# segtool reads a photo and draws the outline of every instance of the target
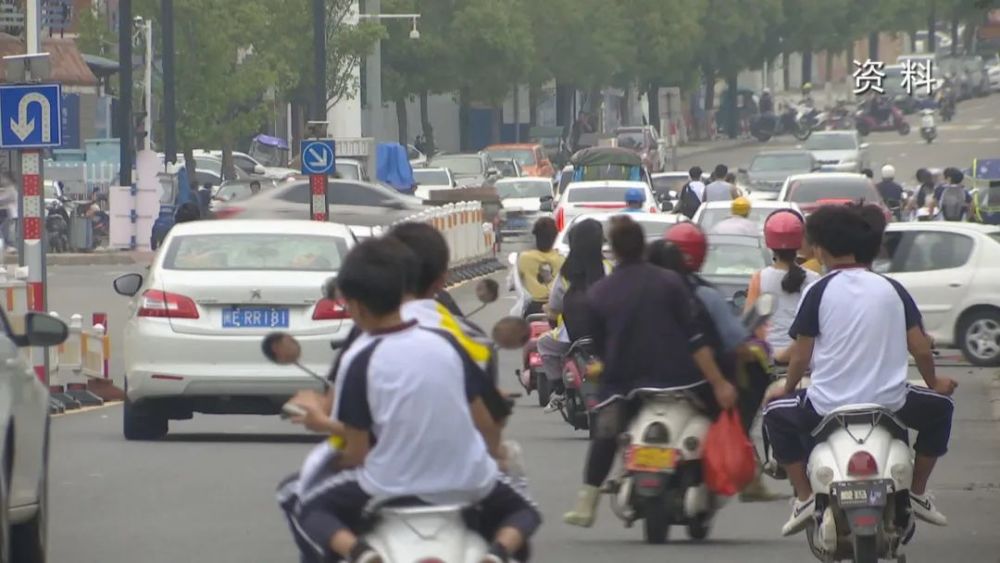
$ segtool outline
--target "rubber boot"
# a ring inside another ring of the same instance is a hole
[[[740,502],[746,503],[757,502],[767,502],[791,498],[789,494],[778,493],[770,491],[762,481],[762,474],[758,473],[756,477],[751,483],[746,486],[740,494]]]
[[[600,488],[588,485],[584,485],[578,492],[576,507],[571,511],[564,514],[564,522],[570,525],[584,527],[592,527],[596,516],[596,510],[600,496]]]

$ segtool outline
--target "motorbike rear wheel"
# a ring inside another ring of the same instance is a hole
[[[795,138],[800,141],[805,141],[810,137],[812,132],[812,128],[806,125],[804,127],[801,123],[792,133]]]
[[[910,124],[903,120],[897,128],[900,135],[908,135],[910,132]]]
[[[544,407],[548,406],[550,401],[551,387],[547,377],[545,374],[532,370],[531,374],[531,378],[534,379],[538,402],[539,406]]]
[[[854,563],[878,563],[877,540],[877,536],[854,536],[854,555],[853,559]]]
[[[862,120],[858,120],[856,123],[856,128],[860,136],[867,136],[871,131],[871,127],[866,121]]]
[[[646,499],[642,512],[643,516],[643,529],[645,541],[650,544],[662,544],[666,543],[669,535],[670,522],[666,504],[666,499],[661,496]]]
[[[708,537],[711,527],[711,521],[705,517],[699,517],[697,520],[693,521],[687,525],[687,533],[690,539],[698,541],[704,540]]]

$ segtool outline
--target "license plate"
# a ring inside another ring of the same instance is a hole
[[[669,472],[675,468],[677,462],[675,449],[643,446],[632,446],[630,449],[626,458],[626,468],[632,471],[649,472]]]
[[[507,218],[504,224],[505,227],[510,229],[515,228],[526,228],[529,223],[526,217],[512,217],[511,218]]]
[[[261,307],[235,307],[223,309],[222,313],[222,328],[289,328],[289,310],[285,308]]]
[[[876,507],[886,506],[888,491],[888,485],[883,481],[860,482],[838,483],[833,486],[833,492],[841,508]]]

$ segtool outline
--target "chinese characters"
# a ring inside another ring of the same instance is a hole
[[[933,59],[904,59],[900,66],[896,68],[900,73],[893,78],[899,79],[901,88],[909,95],[922,93],[928,96],[932,95],[936,81],[933,75]],[[863,61],[853,60],[855,69],[852,75],[854,79],[854,94],[859,96],[870,93],[885,94],[884,84],[888,76],[884,62],[868,60]]]

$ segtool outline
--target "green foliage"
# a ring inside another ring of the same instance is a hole
[[[450,45],[455,54],[452,70],[459,87],[467,89],[473,98],[494,105],[501,103],[516,82],[526,78],[535,56],[535,45],[530,22],[525,9],[526,3],[534,0],[468,0],[459,5],[450,26]]]
[[[782,12],[782,0],[706,0],[706,8],[701,19],[702,47],[699,52],[702,64],[718,71],[723,75],[735,73],[745,68],[758,67],[768,54],[765,41],[773,23],[780,20]]]

